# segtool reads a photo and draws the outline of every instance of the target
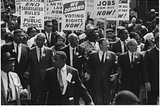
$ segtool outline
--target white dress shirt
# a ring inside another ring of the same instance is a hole
[[[70,46],[69,45],[69,49],[70,61],[70,66],[73,66],[73,52],[72,52],[74,48],[74,54],[76,52],[76,48],[77,47],[73,48]]]
[[[125,52],[124,43],[124,42],[120,40],[122,51],[123,54]]]
[[[37,58],[40,63],[40,48],[37,46],[36,45],[37,57]],[[42,58],[44,50],[44,46],[42,46],[41,51],[41,58]]]
[[[22,52],[21,49],[22,49],[21,42],[18,46],[18,55],[17,59],[18,63],[20,62],[21,52]],[[15,48],[17,48],[17,44],[14,42],[13,41],[14,48],[16,53],[17,53],[17,49]]]
[[[129,56],[130,62],[131,64],[132,58],[132,52],[128,51],[129,52]],[[136,52],[133,52],[133,62],[135,59]]]
[[[64,95],[66,91],[68,83],[67,85],[67,74],[66,65],[65,63],[64,67],[63,67],[59,70],[58,69],[57,74],[58,78],[59,81],[59,74],[58,76],[59,72],[58,72],[59,71],[60,71],[62,76],[63,88],[62,95]]]
[[[101,50],[100,49],[98,55],[99,53],[99,58],[101,62],[102,60],[103,51]],[[105,62],[106,55],[107,53],[105,51],[104,55],[103,62]]]

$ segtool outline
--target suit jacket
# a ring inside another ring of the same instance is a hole
[[[51,47],[56,44],[57,40],[57,37],[60,35],[56,32],[51,32],[51,43],[48,42],[48,39],[46,34],[44,30],[42,30],[42,34],[43,32],[46,36],[47,43],[47,47]]]
[[[95,89],[101,85],[101,81],[103,80],[103,83],[106,90],[109,90],[111,86],[109,85],[111,84],[110,79],[110,75],[111,75],[113,70],[111,69],[115,69],[114,65],[115,66],[116,57],[115,53],[114,53],[110,51],[109,50],[106,56],[104,64],[103,62],[102,64],[99,58],[99,51],[94,51],[96,52],[92,52],[89,57],[89,65],[91,73],[91,80],[92,88]]]
[[[112,44],[112,51],[115,53],[121,52],[122,54],[122,49],[120,40],[118,40]],[[125,49],[126,49],[126,48],[125,47]]]
[[[17,74],[13,72],[9,72],[9,76],[11,80],[12,78],[13,80],[9,82],[12,83],[13,86],[11,87],[14,87],[15,91],[14,91],[16,95],[16,101],[17,105],[18,105],[22,104],[20,102],[20,92],[22,92],[23,88],[20,82],[20,80]],[[1,78],[1,105],[7,105],[7,98],[5,94],[4,87],[2,80]]]
[[[17,53],[16,55],[13,43],[7,43],[5,44],[1,47],[2,52],[1,50],[2,53],[9,52],[10,52],[11,56],[15,58],[16,58],[15,65],[15,71],[18,75],[19,76],[23,87],[26,88],[28,84],[28,79],[24,78],[24,72],[28,71],[28,67],[29,55],[29,47],[23,44],[21,44],[21,55],[19,63],[17,60]]]
[[[52,50],[49,48],[45,46],[44,45],[44,50],[42,54],[42,57],[41,62],[38,61],[36,47],[31,48],[30,53],[30,69],[31,67],[30,76],[30,85],[32,86],[36,86],[36,85],[41,83],[43,79],[47,68],[51,67],[52,63],[52,57],[51,59],[52,55]]]
[[[85,49],[83,47],[79,46],[77,46],[76,49],[76,51],[74,55],[73,66],[75,68],[78,70],[80,76],[80,78],[83,72],[82,69],[83,71],[83,65],[85,68],[87,64],[86,63],[87,60],[86,59],[84,55],[85,55]],[[65,52],[67,56],[67,59],[66,64],[69,65],[70,65],[70,60],[71,62],[70,58],[69,45],[65,47],[61,49],[61,50]]]
[[[142,76],[142,69],[143,55],[137,52],[135,58],[133,65],[132,66],[130,60],[129,55],[129,54],[130,53],[126,52],[122,54],[121,54],[118,59],[118,63],[121,68],[122,72],[121,79],[121,89],[124,90],[124,89],[127,90],[131,90],[129,89],[136,90],[140,90],[140,87],[142,79],[141,80]]]
[[[69,72],[72,76],[70,83],[68,80],[67,83],[68,83],[66,91],[64,95],[61,94],[61,92],[59,82],[57,76],[57,69],[53,68],[54,67],[47,69],[47,71],[45,75],[43,85],[41,90],[40,91],[40,95],[39,102],[40,104],[44,104],[46,99],[47,91],[48,93],[47,104],[52,105],[50,104],[55,105],[70,105],[72,104],[73,106],[74,102],[75,92],[77,92],[77,88],[79,92],[80,93],[83,100],[87,103],[93,102],[92,101],[92,100],[88,92],[80,80],[78,75],[78,71],[74,68],[67,65],[66,64],[67,75]]]
[[[152,83],[151,84],[151,90],[159,90],[159,50],[155,49],[157,48],[155,47],[147,51],[146,52],[144,57],[143,72],[144,78],[143,78],[145,83],[148,82]]]

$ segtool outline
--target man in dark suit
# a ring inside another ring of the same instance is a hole
[[[54,45],[56,45],[54,44],[58,41],[57,40],[58,33],[53,32],[55,33],[52,32],[53,28],[53,24],[52,21],[48,20],[46,22],[45,20],[44,26],[45,24],[44,29],[43,31],[42,29],[42,33],[44,33],[46,37],[47,45],[46,46],[50,47]]]
[[[68,45],[65,47],[61,49],[61,50],[65,52],[67,56],[67,59],[66,64],[71,66],[77,69],[79,73],[81,80],[83,76],[82,77],[83,73],[83,68],[86,64],[86,60],[84,56],[85,54],[85,49],[83,47],[79,46],[79,40],[78,36],[74,33],[71,33],[68,37],[69,45]]]
[[[93,104],[91,97],[86,89],[79,78],[78,72],[77,69],[74,68],[67,65],[66,64],[67,57],[65,53],[62,51],[58,51],[54,54],[53,59],[53,67],[48,69],[47,70],[45,75],[43,84],[42,88],[40,92],[39,101],[40,104],[45,104],[46,98],[47,96],[47,104],[52,105],[73,105],[74,103],[75,92],[77,92],[76,88],[77,90],[77,87],[80,94],[81,94],[84,101],[89,104]],[[47,95],[47,91],[48,93],[48,98]]]
[[[66,64],[71,66],[77,69],[79,73],[80,79],[83,80],[83,71],[87,64],[86,65],[86,60],[84,56],[85,54],[85,49],[83,47],[79,46],[79,40],[77,35],[73,33],[71,33],[68,37],[69,45],[61,49],[61,50],[65,52],[68,58],[67,59]],[[79,94],[77,94],[77,99],[75,101],[78,106],[79,103]]]
[[[159,30],[155,35],[155,42],[156,46],[153,48],[147,51],[146,52],[144,58],[144,62],[143,69],[144,79],[145,87],[148,92],[148,105],[156,105],[157,103],[157,99],[159,96]]]
[[[91,74],[91,82],[93,93],[93,99],[95,104],[98,105],[109,105],[111,100],[111,96],[110,92],[111,88],[110,75],[112,74],[113,70],[116,70],[116,54],[108,50],[109,48],[109,41],[105,38],[101,38],[99,42],[99,44],[100,50],[98,51],[92,52],[89,57],[89,63]],[[113,75],[112,81],[116,78],[116,74],[114,77]]]
[[[140,85],[141,87],[142,81],[142,69],[143,55],[138,52],[137,51],[137,45],[138,45],[135,39],[132,39],[128,40],[128,41],[126,45],[128,49],[128,52],[122,53],[118,58],[118,63],[121,69],[122,73],[121,80],[120,78],[121,82],[121,90],[128,90],[132,92],[138,97],[139,97]]]
[[[117,40],[114,44],[113,42],[112,49],[112,50],[115,54],[116,52],[117,57],[118,56],[122,53],[126,52],[126,45],[125,47],[126,40],[128,37],[128,33],[127,29],[123,28],[119,30],[118,33],[117,37],[121,38],[119,39],[121,40]]]
[[[14,30],[14,41],[12,43],[8,43],[4,44],[1,48],[1,52],[3,53],[8,52],[10,52],[11,56],[16,59],[15,64],[15,71],[18,75],[20,78],[23,88],[27,88],[28,82],[28,75],[29,75],[28,71],[28,67],[29,51],[29,47],[21,43],[24,35],[24,33],[21,29],[18,29]]]
[[[39,33],[38,35],[37,33],[36,40],[36,45],[38,46],[36,46],[32,48],[31,47],[30,54],[30,65],[31,69],[30,74],[30,81],[31,97],[31,103],[33,104],[37,104],[37,100],[40,88],[42,84],[43,79],[47,68],[51,67],[52,63],[52,58],[51,60],[52,54],[52,50],[49,48],[45,46],[44,47],[45,35],[43,33]]]

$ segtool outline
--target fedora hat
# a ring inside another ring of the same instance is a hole
[[[8,52],[4,52],[6,53],[2,53],[1,56],[1,62],[3,63],[7,63],[11,61],[15,61],[15,58],[12,58],[10,53]]]

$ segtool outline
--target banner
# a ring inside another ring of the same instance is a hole
[[[32,26],[37,28],[38,29],[44,29],[44,4],[43,0],[22,0],[21,3],[21,28],[23,29],[27,29],[27,28]]]
[[[119,0],[119,5],[118,16],[118,20],[129,20],[129,0]]]
[[[119,0],[118,14],[118,17],[116,18],[109,18],[109,20],[129,20],[129,0]]]
[[[86,0],[86,7],[87,17],[89,14],[90,18],[93,18],[94,10],[94,0]]]
[[[62,24],[62,30],[84,30],[85,26],[85,0],[63,0],[63,9]]]
[[[44,1],[45,5],[45,15],[44,19],[47,20],[58,19],[56,20],[62,21],[62,0],[46,0]]]
[[[94,18],[108,18],[106,19],[111,18],[116,18],[118,15],[118,0],[95,0],[94,3],[95,1],[94,6],[95,11],[94,9],[95,12],[94,15]]]
[[[15,4],[16,8],[15,7],[16,14],[17,16],[21,16],[21,0],[15,0]]]

